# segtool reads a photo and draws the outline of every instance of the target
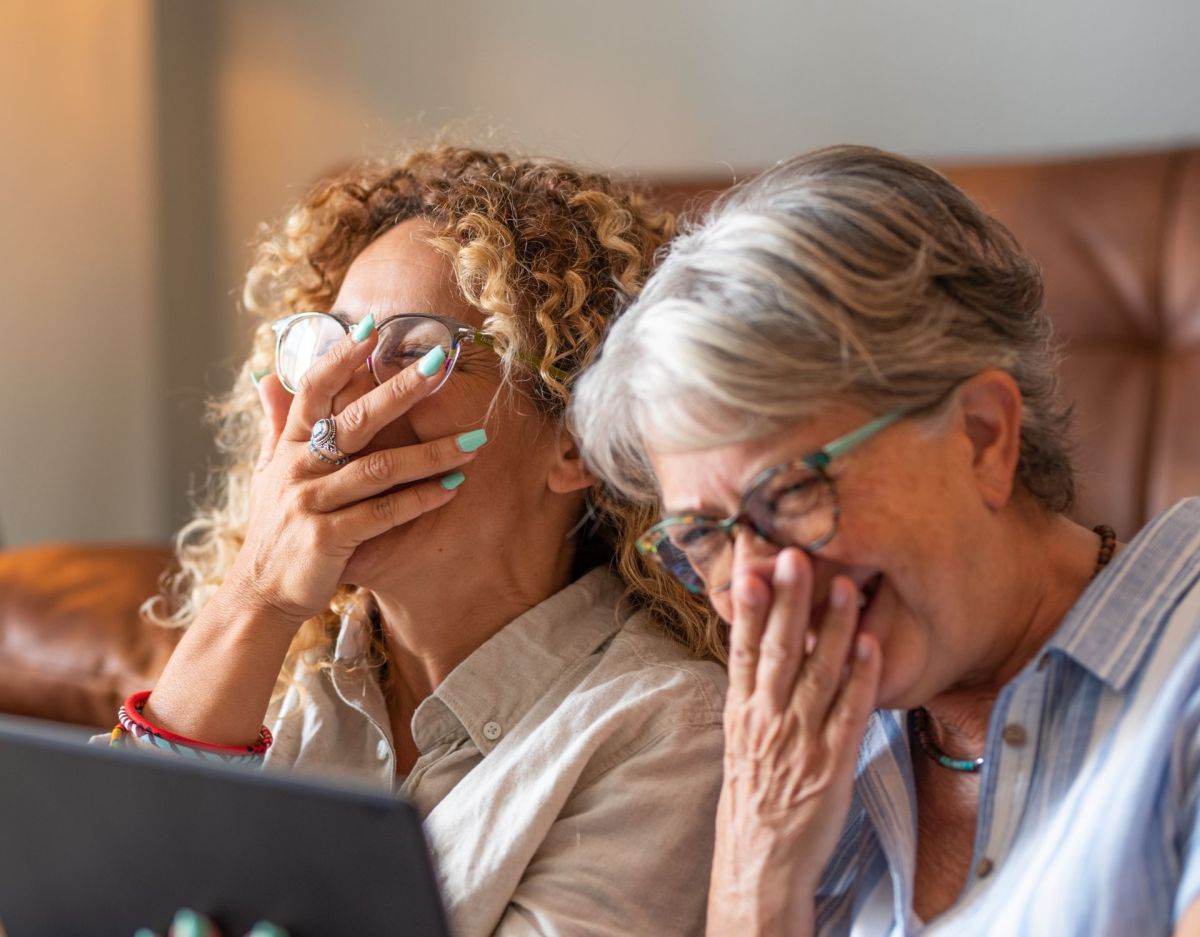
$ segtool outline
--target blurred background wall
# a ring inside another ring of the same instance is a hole
[[[163,0],[6,0],[0,7],[0,107],[4,116],[0,227],[7,286],[0,309],[0,399],[4,400],[6,453],[0,456],[0,531],[8,545],[50,539],[161,539],[181,522],[213,456],[201,421],[203,400],[228,383],[247,341],[237,297],[258,222],[277,218],[320,173],[362,154],[383,152],[450,124],[458,137],[658,176],[732,177],[808,148],[835,142],[870,143],[940,162],[1129,150],[1200,138],[1200,4],[1193,0],[1009,0],[1005,4],[934,0],[612,0],[602,5],[539,0],[498,3],[398,0]]]

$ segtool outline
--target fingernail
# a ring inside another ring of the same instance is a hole
[[[417,366],[419,373],[426,378],[431,377],[440,369],[446,358],[445,351],[441,345],[436,345],[420,359]]]
[[[204,937],[204,930],[202,918],[195,912],[187,908],[177,911],[172,923],[172,937]]]
[[[256,388],[257,388],[263,378],[270,373],[270,369],[260,369],[262,370],[253,371],[251,375],[252,382]]]
[[[845,583],[835,579],[831,587],[830,603],[832,607],[840,609],[845,607],[848,602],[848,590]]]
[[[366,339],[371,333],[375,324],[375,319],[373,314],[368,314],[352,331],[351,336],[354,341],[360,343]]]
[[[440,482],[441,486],[447,490],[454,490],[465,481],[465,474],[459,470],[443,477]]]
[[[284,929],[270,922],[264,921],[260,921],[255,924],[246,937],[288,937],[288,932]]]
[[[134,932],[133,937],[157,937],[157,935],[151,930],[149,928],[141,927]]]
[[[483,446],[488,440],[487,434],[485,429],[480,428],[476,430],[461,434],[456,439],[456,444],[460,451],[467,453],[474,452]]]
[[[870,642],[865,635],[860,633],[856,638],[855,643],[855,653],[857,658],[861,660],[867,659],[871,653],[871,649]]]

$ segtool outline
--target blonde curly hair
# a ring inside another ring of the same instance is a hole
[[[178,569],[164,580],[161,591],[143,606],[143,615],[163,627],[186,627],[218,588],[243,544],[248,521],[251,479],[264,428],[261,408],[251,375],[273,368],[273,320],[293,312],[330,309],[352,260],[374,239],[404,221],[420,217],[431,226],[427,242],[448,258],[463,298],[480,311],[502,361],[506,387],[517,388],[548,416],[563,420],[574,379],[595,355],[611,321],[641,289],[657,254],[673,234],[673,218],[632,187],[564,163],[448,146],[413,150],[397,160],[362,162],[317,184],[276,229],[266,225],[244,288],[244,306],[258,320],[251,353],[229,394],[209,406],[225,466],[212,480],[208,501],[176,537]],[[617,498],[597,485],[588,494],[591,523],[576,539],[575,572],[608,561],[626,585],[626,597],[696,656],[724,659],[722,634],[712,610],[636,554],[635,537],[657,519],[657,506]],[[326,611],[301,627],[291,654],[317,649],[316,659],[327,660],[343,612],[358,598],[358,588],[341,586]]]

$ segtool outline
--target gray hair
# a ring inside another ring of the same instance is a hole
[[[841,146],[796,157],[733,189],[677,238],[639,296],[610,331],[599,358],[576,386],[571,417],[592,470],[627,497],[652,498],[657,488],[645,449],[689,451],[754,439],[806,419],[833,402],[852,402],[874,412],[933,404],[955,384],[989,367],[1011,373],[1024,398],[1017,482],[1049,511],[1067,511],[1076,493],[1066,440],[1069,411],[1057,402],[1058,355],[1042,302],[1041,273],[1008,231],[945,177],[921,164],[871,148]]]

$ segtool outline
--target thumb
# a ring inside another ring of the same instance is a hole
[[[273,456],[288,416],[293,397],[283,386],[276,374],[269,373],[257,382],[257,389],[264,412],[265,430],[256,470],[260,470],[268,464]]]

